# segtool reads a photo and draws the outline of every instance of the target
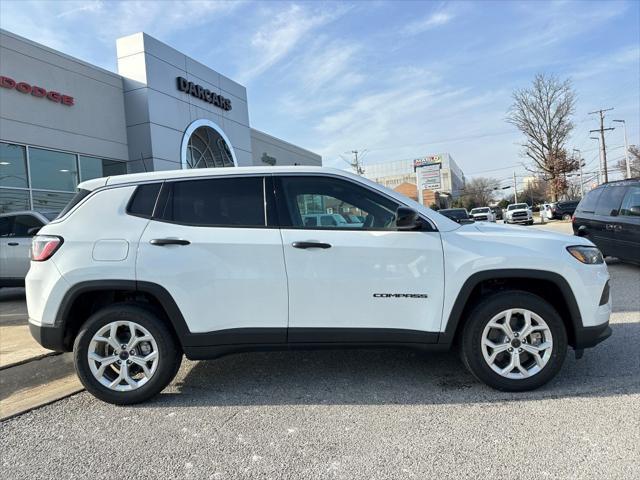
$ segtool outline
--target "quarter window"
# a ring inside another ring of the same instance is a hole
[[[149,218],[152,216],[157,197],[162,183],[156,183],[154,184],[146,184],[138,186],[134,193],[128,207],[127,212],[133,215]]]
[[[579,204],[577,208],[578,211],[588,213],[594,213],[599,198],[605,188],[599,188],[589,191],[586,196],[582,200]]]
[[[315,176],[311,177],[294,176],[290,177],[276,177],[281,198],[279,202],[279,214],[282,226],[287,227],[320,229],[324,228],[341,229],[356,229],[395,230],[395,213],[398,207],[398,203],[358,185],[344,180],[326,177]],[[362,222],[348,223],[343,215],[352,215],[365,218]]]
[[[236,177],[213,179],[178,181],[165,184],[169,190],[164,208],[158,218],[164,220],[187,225],[217,227],[265,227],[265,206],[263,182],[263,177]]]

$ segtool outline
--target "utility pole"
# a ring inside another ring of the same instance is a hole
[[[608,175],[606,153],[606,147],[605,143],[604,132],[610,130],[614,130],[614,128],[612,127],[604,129],[604,112],[613,110],[613,107],[608,109],[602,109],[588,113],[590,114],[594,114],[598,113],[600,117],[600,128],[595,130],[590,130],[590,133],[596,132],[600,132],[600,137],[601,141],[600,145],[602,153],[602,158],[604,173],[604,183],[608,183]]]
[[[584,192],[583,175],[582,170],[583,164],[583,160],[581,156],[581,153],[579,149],[573,149],[573,151],[578,153],[579,169],[580,186],[580,190],[581,198],[585,197],[584,196]]]
[[[625,155],[626,171],[626,177],[627,179],[631,178],[630,162],[629,157],[629,150],[627,136],[626,124],[625,120],[613,120],[613,122],[615,122],[622,123],[624,128]]]
[[[599,159],[598,175],[597,180],[598,185],[602,184],[601,183],[602,171],[602,150],[600,146],[600,138],[598,137],[590,137],[590,139],[598,141],[599,145],[598,149]]]
[[[360,158],[359,160],[358,155],[360,152],[357,150],[353,150],[350,152],[354,155],[354,159],[351,165],[356,174],[360,175],[364,175],[365,171],[363,166],[360,162]],[[367,151],[365,150],[366,151],[362,152],[363,154]]]
[[[515,170],[513,175],[514,189],[514,203],[518,203],[517,196],[517,190],[516,179],[516,175]]]

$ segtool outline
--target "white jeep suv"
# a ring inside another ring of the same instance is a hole
[[[363,347],[400,347],[431,350],[459,347],[466,367],[479,379],[493,387],[514,392],[536,388],[553,378],[561,367],[569,344],[579,353],[610,336],[609,274],[599,251],[588,239],[545,232],[529,232],[483,222],[462,226],[400,194],[347,172],[313,167],[248,167],[152,172],[90,180],[79,185],[79,191],[63,215],[44,227],[33,240],[31,266],[26,282],[30,330],[45,348],[74,352],[76,371],[87,390],[102,400],[118,404],[138,403],[160,392],[176,376],[183,354],[192,359],[209,359],[235,352],[271,349]],[[342,207],[364,218],[364,223],[337,227],[304,224],[304,215],[335,211]]]

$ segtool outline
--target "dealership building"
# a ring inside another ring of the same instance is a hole
[[[69,200],[79,182],[92,178],[136,172],[192,168],[265,165],[321,165],[322,161],[319,155],[250,127],[246,88],[240,84],[146,34],[138,33],[117,40],[117,73],[111,72],[0,29],[0,212],[24,210],[58,211]]]

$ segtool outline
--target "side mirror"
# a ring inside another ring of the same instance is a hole
[[[636,216],[640,216],[640,206],[631,206],[628,211],[629,211],[631,215]]]
[[[414,210],[410,208],[406,207],[398,207],[396,214],[396,226],[398,230],[408,231],[415,230],[421,230],[423,227],[423,222],[418,213]]]
[[[37,235],[39,231],[42,227],[32,227],[27,230],[27,235],[29,236],[33,236]]]

